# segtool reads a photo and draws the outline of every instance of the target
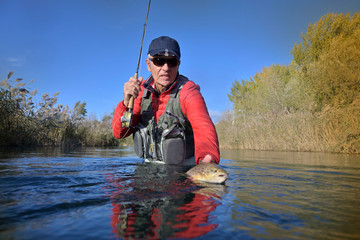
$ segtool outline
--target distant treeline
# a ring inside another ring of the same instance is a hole
[[[0,84],[0,146],[63,146],[67,147],[80,146],[116,146],[124,142],[119,141],[113,137],[111,123],[112,119],[112,115],[107,115],[103,117],[102,121],[98,121],[95,117],[85,118],[87,113],[86,107],[86,103],[77,102],[73,109],[57,103],[59,91],[51,97],[46,93],[41,96],[41,99],[36,99],[38,90],[31,90],[20,77],[12,81],[11,78],[14,72],[10,72],[7,77]]]
[[[295,44],[291,52],[293,59],[289,65],[273,65],[269,67],[264,67],[262,71],[247,79],[239,81],[235,81],[228,96],[233,105],[233,110],[226,113],[216,127],[218,132],[220,145],[224,148],[270,150],[311,151],[318,151],[356,153],[360,153],[360,15],[358,12],[352,15],[346,14],[328,14],[320,18],[318,22],[309,26],[306,33],[301,35],[302,42]]]

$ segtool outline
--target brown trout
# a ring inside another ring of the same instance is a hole
[[[186,172],[187,175],[193,180],[197,181],[201,181],[213,183],[223,183],[227,180],[228,176],[228,173],[218,165],[213,163],[202,163],[200,164],[195,166]]]

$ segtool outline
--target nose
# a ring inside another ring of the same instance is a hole
[[[166,61],[162,68],[164,71],[168,71],[170,68],[170,67]]]

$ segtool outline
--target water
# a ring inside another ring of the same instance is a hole
[[[183,175],[185,168],[144,163],[134,155],[131,147],[118,149],[85,149],[69,152],[49,150],[8,151],[0,153],[0,239],[154,239],[175,238],[222,239],[360,239],[360,156],[333,154],[244,151],[222,151],[221,165],[229,172],[229,178],[225,185],[211,184],[194,184]]]

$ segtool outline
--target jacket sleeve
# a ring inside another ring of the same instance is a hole
[[[211,155],[216,164],[219,164],[220,158],[219,146],[218,139],[215,127],[211,119],[209,114],[204,100],[200,92],[200,87],[193,82],[191,80],[185,84],[183,88],[180,92],[180,101],[182,110],[189,120],[191,124],[193,130],[195,143],[195,156],[196,164],[198,164],[207,154]]]
[[[134,130],[133,128],[123,128],[121,125],[121,118],[124,114],[126,110],[127,112],[129,109],[123,104],[122,100],[117,106],[115,110],[114,116],[112,122],[112,126],[113,134],[117,139],[125,138],[132,134]],[[139,120],[139,116],[141,108],[141,100],[143,93],[144,89],[142,85],[141,87],[141,91],[138,96],[135,100],[134,103],[133,115],[132,122],[131,126],[135,126],[138,124]]]

